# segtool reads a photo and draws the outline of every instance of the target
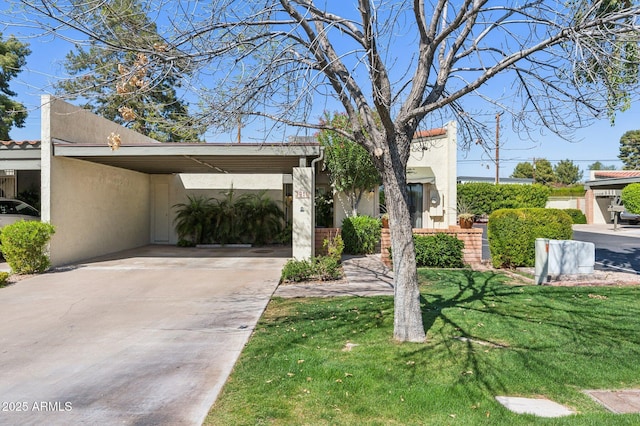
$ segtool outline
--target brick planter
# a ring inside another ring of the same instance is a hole
[[[327,255],[327,250],[323,248],[323,243],[325,239],[332,238],[341,233],[341,228],[315,228],[315,256],[322,255]]]
[[[453,235],[464,242],[463,257],[463,261],[468,264],[480,264],[482,261],[482,229],[470,228],[472,229],[463,229],[457,226],[451,226],[447,229],[434,229],[414,228],[413,233],[419,235],[432,235],[438,233],[444,233]],[[381,259],[385,265],[391,267],[392,263],[390,258],[388,249],[391,245],[390,229],[382,229],[381,240]]]

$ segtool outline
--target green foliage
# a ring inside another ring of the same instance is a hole
[[[165,59],[175,53],[158,33],[156,24],[146,15],[144,3],[139,0],[115,0],[97,6],[79,3],[75,6],[80,20],[98,37],[91,39],[87,48],[77,45],[75,51],[67,54],[64,66],[71,77],[63,80],[56,85],[57,91],[73,98],[78,97],[89,101],[83,106],[102,116],[162,142],[197,141],[204,132],[189,115],[188,106],[176,93],[180,80],[191,72],[189,64],[185,61],[171,61],[171,66],[162,67]],[[117,49],[125,37],[131,37],[132,49]],[[126,114],[125,107],[133,111],[133,116]],[[146,52],[143,56],[135,51]]]
[[[316,222],[316,226],[323,227],[333,227],[333,195],[332,191],[320,192],[316,187],[315,206]]]
[[[504,209],[493,212],[490,216],[487,230],[490,250],[493,266],[499,268],[510,268],[522,266],[534,266],[535,260],[535,238],[545,238],[563,240],[572,238],[572,218],[565,212],[558,209],[526,208],[524,209]]]
[[[284,214],[276,202],[266,196],[266,191],[261,191],[257,193],[248,193],[236,198],[235,192],[232,188],[223,192],[224,198],[218,200],[205,197],[201,195],[187,196],[189,202],[173,205],[177,210],[175,221],[176,230],[183,246],[216,242],[223,244],[247,242],[259,245],[279,241],[287,236],[283,232]]]
[[[496,185],[488,183],[466,183],[457,185],[458,203],[463,203],[470,207],[475,215],[491,214],[494,211],[501,208],[544,208],[547,202],[551,190],[548,186],[539,184],[527,185],[508,184],[500,185]]]
[[[578,166],[573,163],[573,161],[567,159],[565,160],[561,160],[554,168],[555,177],[557,182],[566,185],[572,185],[580,181],[583,177],[583,173]]]
[[[10,277],[10,273],[6,272],[0,272],[0,287],[3,287],[7,285],[9,277]]]
[[[234,209],[236,217],[241,214],[244,223],[243,227],[248,233],[251,242],[260,245],[270,243],[277,239],[282,230],[284,221],[284,213],[277,203],[266,195],[266,190],[255,193],[249,193],[240,197]]]
[[[26,63],[26,58],[31,52],[28,48],[28,44],[22,43],[13,36],[5,40],[3,38],[2,33],[0,33],[0,140],[6,141],[10,139],[9,132],[12,126],[23,128],[27,115],[26,109],[24,105],[9,98],[18,95],[9,89],[9,82],[18,75]]]
[[[622,190],[621,195],[621,199],[627,211],[634,214],[640,214],[640,183],[633,183],[628,185]]]
[[[614,165],[605,165],[599,161],[596,161],[588,166],[587,169],[590,170],[616,170],[616,166]]]
[[[344,242],[344,249],[345,253],[354,254],[367,254],[374,253],[376,246],[380,239],[381,233],[381,220],[366,216],[345,217],[342,224],[342,238]]]
[[[342,276],[342,271],[339,260],[332,256],[317,256],[311,261],[307,260],[289,259],[284,266],[281,275],[281,281],[286,282],[297,282],[314,280],[327,281],[340,279]]]
[[[304,259],[299,260],[297,259],[289,259],[285,264],[282,271],[281,276],[282,281],[296,282],[305,281],[309,280],[313,275],[313,263],[308,261]]]
[[[640,169],[640,130],[631,130],[624,133],[620,139],[620,146],[618,158],[623,162],[623,170],[636,170]]]
[[[522,162],[517,164],[511,177],[516,178],[525,178],[534,179],[534,183],[545,184],[549,184],[557,181],[556,176],[553,168],[551,164],[547,159],[542,158],[540,159],[536,159],[533,165],[527,162]]]
[[[459,268],[464,266],[463,257],[464,242],[458,239],[456,236],[443,233],[439,233],[432,235],[414,235],[414,241],[416,252],[416,263],[418,267],[451,268]]]
[[[587,220],[585,215],[581,210],[577,209],[563,209],[563,211],[567,213],[571,218],[573,224],[586,224]]]
[[[552,166],[550,162],[546,159],[535,159],[534,173],[533,177],[535,183],[546,184],[550,184],[556,182],[556,177]]]
[[[340,234],[327,238],[323,242],[323,247],[327,252],[327,256],[332,258],[339,262],[341,261],[342,254],[344,250],[344,243],[342,238]]]
[[[342,272],[339,260],[332,256],[319,256],[314,259],[313,268],[313,273],[316,279],[323,281],[337,280],[342,277]]]
[[[0,233],[0,239],[2,254],[14,273],[22,274],[37,273],[45,271],[50,265],[50,260],[47,251],[47,245],[56,229],[50,224],[37,221],[20,221],[13,224],[3,227]]]
[[[366,149],[353,140],[335,131],[323,130],[318,134],[318,140],[325,150],[324,162],[328,170],[331,183],[337,191],[345,193],[351,205],[352,214],[357,215],[358,205],[364,193],[379,185],[380,181],[379,173],[373,163],[369,154]],[[348,132],[351,127],[348,117],[344,114],[336,114],[332,116],[327,113],[320,125],[327,125]]]
[[[565,187],[551,187],[550,192],[550,197],[580,197],[584,196],[586,191],[583,185],[579,184]]]
[[[526,162],[519,162],[514,168],[514,170],[511,175],[512,178],[520,178],[533,179],[534,171],[532,163]]]
[[[193,245],[208,242],[212,234],[212,221],[214,205],[211,199],[200,195],[196,196],[187,195],[188,201],[185,203],[178,203],[173,206],[177,211],[174,221],[179,240],[190,241]]]

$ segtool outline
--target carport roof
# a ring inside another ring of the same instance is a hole
[[[320,155],[320,145],[316,143],[290,144],[284,143],[264,143],[260,144],[250,143],[223,144],[219,143],[164,143],[124,145],[113,151],[106,145],[98,145],[82,144],[53,140],[53,155],[78,159],[150,174],[195,173],[278,173],[291,174],[294,167],[300,166],[302,159],[305,166]]]

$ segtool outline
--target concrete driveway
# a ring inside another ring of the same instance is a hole
[[[236,360],[277,285],[282,266],[290,255],[290,249],[188,249],[164,246],[150,246],[112,256],[26,279],[0,290],[0,425],[79,424],[200,425],[227,378]]]

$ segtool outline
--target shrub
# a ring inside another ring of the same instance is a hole
[[[355,216],[353,217],[348,217],[343,220],[341,233],[344,244],[344,252],[351,254],[367,254],[374,253],[376,246],[380,239],[381,231],[381,220],[366,216]]]
[[[442,233],[438,233],[433,235],[414,235],[414,242],[416,250],[416,263],[418,267],[453,268],[459,268],[464,266],[462,249],[464,248],[464,242],[460,240],[455,236]]]
[[[341,260],[342,254],[344,250],[344,243],[340,234],[335,235],[335,236],[324,239],[323,244],[323,248],[327,251],[327,255],[333,258],[339,263]]]
[[[572,238],[572,221],[570,216],[562,210],[552,209],[527,208],[525,209],[506,209],[498,210],[490,215],[488,226],[488,237],[493,266],[499,268],[510,268],[522,266],[535,266],[535,238],[544,238],[564,240]]]
[[[313,274],[316,279],[323,281],[327,281],[339,279],[342,275],[339,260],[334,257],[330,256],[319,256],[314,259],[313,268]]]
[[[539,184],[527,185],[505,184],[496,185],[488,183],[467,183],[457,185],[458,197],[458,202],[463,202],[471,206],[473,211],[476,215],[491,214],[493,211],[504,208],[544,208],[547,202],[551,189],[544,185]]]
[[[313,264],[307,260],[289,259],[284,266],[282,271],[281,278],[282,281],[288,281],[297,282],[309,280],[312,276],[314,271]]]
[[[586,224],[587,220],[585,215],[581,210],[577,209],[564,209],[563,211],[567,213],[571,218],[573,224]]]
[[[50,224],[36,221],[20,221],[4,227],[0,234],[0,242],[3,255],[13,272],[20,274],[31,273],[37,273],[45,271],[50,265],[50,260],[46,251],[48,242],[55,231],[54,227]]]
[[[7,283],[10,275],[8,272],[0,272],[0,287],[4,287]]]
[[[281,281],[297,282],[313,280],[314,279],[324,281],[335,280],[341,278],[342,272],[340,265],[339,260],[331,256],[317,256],[312,261],[304,260],[291,259],[284,265],[281,276]]]
[[[621,194],[621,198],[623,203],[625,207],[628,212],[636,214],[640,213],[640,183],[633,183],[628,185],[622,190]]]

